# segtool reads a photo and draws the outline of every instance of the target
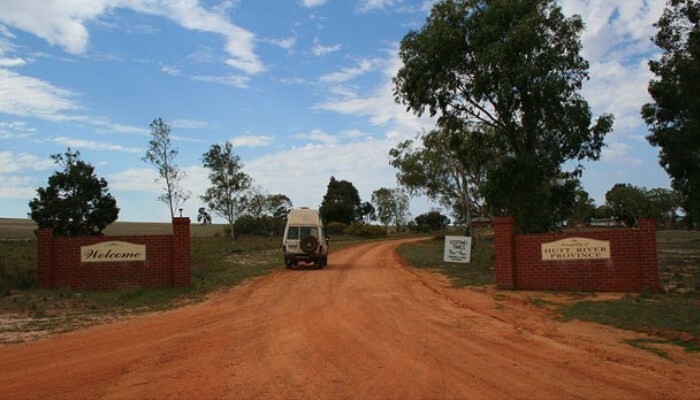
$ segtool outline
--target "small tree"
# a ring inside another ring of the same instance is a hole
[[[35,221],[40,228],[52,228],[54,236],[86,236],[99,235],[106,227],[117,219],[119,212],[116,201],[108,191],[108,185],[104,178],[99,178],[95,175],[93,166],[81,160],[79,151],[72,154],[69,147],[64,154],[57,154],[50,156],[63,170],[55,173],[49,178],[47,187],[37,189],[37,198],[32,199],[29,203],[30,211],[29,216]]]
[[[151,164],[157,168],[159,175],[156,181],[162,181],[164,193],[157,198],[167,204],[170,212],[171,218],[175,217],[175,210],[179,208],[192,194],[184,190],[181,185],[185,175],[183,171],[178,168],[174,160],[178,154],[178,149],[172,145],[170,137],[170,127],[159,118],[153,121],[149,126],[151,130],[151,139],[145,155],[142,160]]]
[[[349,225],[361,219],[361,209],[362,205],[359,193],[351,182],[344,180],[337,181],[335,177],[331,177],[325,194],[320,207],[319,211],[324,221],[329,222],[341,222]]]
[[[280,194],[271,195],[264,192],[263,189],[257,186],[252,186],[248,191],[246,196],[247,212],[254,218],[255,224],[259,233],[271,236],[281,232],[286,222],[286,216],[292,208],[292,202],[287,196]]]
[[[464,225],[469,236],[471,229],[471,216],[474,209],[480,207],[481,199],[479,188],[483,184],[486,160],[479,160],[475,153],[472,157],[469,149],[476,149],[476,146],[466,146],[464,141],[475,140],[477,135],[458,135],[445,129],[437,129],[419,137],[420,146],[414,148],[414,141],[407,140],[390,150],[391,165],[398,169],[397,181],[412,194],[425,194],[430,200],[437,201],[450,210]],[[489,147],[479,145],[479,153],[486,155],[490,153]]]
[[[207,203],[208,208],[228,221],[230,229],[229,234],[231,240],[235,240],[234,225],[236,218],[247,208],[246,193],[252,183],[252,178],[242,171],[243,165],[240,161],[240,157],[233,153],[233,146],[229,141],[222,145],[216,144],[212,145],[208,152],[203,154],[203,166],[209,170],[209,178],[212,186],[207,189],[201,199]]]
[[[416,228],[419,232],[428,231],[443,231],[446,229],[450,222],[449,218],[436,210],[431,211],[420,215],[415,218],[415,222]]]
[[[389,226],[392,222],[398,227],[406,224],[408,215],[409,201],[408,196],[399,188],[390,189],[386,188],[381,188],[376,190],[372,194],[372,202],[374,206],[377,219],[384,225],[388,236],[389,232]]]

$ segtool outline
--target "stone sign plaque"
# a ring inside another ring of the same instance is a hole
[[[471,247],[471,237],[459,236],[445,236],[444,259],[445,262],[470,263]]]
[[[117,262],[142,261],[146,261],[146,246],[122,241],[109,241],[87,246],[81,246],[81,263],[100,262]]]
[[[573,237],[541,244],[541,253],[543,262],[544,261],[590,260],[601,259],[610,259],[610,242],[580,237]]]

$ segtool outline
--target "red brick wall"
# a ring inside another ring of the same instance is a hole
[[[655,291],[660,290],[656,250],[655,221],[651,219],[641,220],[637,229],[624,229],[577,232],[573,234],[559,233],[516,235],[512,219],[507,217],[494,218],[496,266],[496,286],[506,289],[626,292]],[[610,259],[590,260],[542,261],[541,244],[570,237],[580,237],[610,241]]]
[[[103,290],[136,287],[187,287],[190,283],[191,272],[190,249],[190,218],[173,218],[173,235],[104,236],[92,237],[52,237],[51,229],[40,229],[38,233],[37,252],[38,274],[38,283],[40,288],[56,288],[61,287],[77,289],[90,289]],[[99,262],[81,263],[80,247],[107,241],[122,241],[146,246],[146,261],[114,262]]]

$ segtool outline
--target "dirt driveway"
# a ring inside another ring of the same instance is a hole
[[[440,277],[403,267],[392,251],[399,242],[380,242],[333,252],[326,270],[293,271],[283,270],[214,296],[204,303],[17,345],[0,347],[0,399],[230,398],[315,398],[342,399],[346,398],[447,399],[460,398],[587,399],[700,398],[700,356],[669,349],[672,361],[622,343],[624,338],[637,338],[641,335],[592,324],[554,321],[533,305],[486,291],[450,288]]]

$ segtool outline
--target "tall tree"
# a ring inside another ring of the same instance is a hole
[[[361,199],[357,190],[351,182],[344,180],[337,181],[335,177],[331,177],[325,194],[320,207],[319,211],[324,221],[329,222],[340,222],[348,225],[360,221],[362,216],[361,209]]]
[[[384,225],[388,235],[389,233],[389,225],[393,223],[397,228],[407,223],[409,204],[409,199],[405,192],[399,188],[389,189],[383,187],[372,192],[372,201],[377,219]]]
[[[175,217],[175,212],[192,194],[182,188],[182,180],[185,176],[183,171],[176,165],[175,160],[178,154],[178,149],[173,146],[171,142],[170,134],[171,128],[160,118],[156,118],[149,126],[151,130],[151,138],[145,155],[142,160],[151,164],[157,168],[159,176],[158,179],[163,185],[163,189],[164,193],[157,198],[167,204],[170,212],[171,218]]]
[[[472,211],[481,206],[480,187],[485,183],[484,174],[490,152],[488,147],[479,146],[481,155],[470,156],[477,146],[467,146],[464,140],[475,140],[477,135],[464,136],[444,129],[436,129],[419,137],[420,145],[415,147],[413,140],[404,141],[390,151],[390,164],[397,169],[397,181],[410,192],[409,193],[426,195],[431,200],[436,201],[452,211],[454,216],[466,226],[467,234],[471,233],[471,219]]]
[[[652,41],[663,50],[662,58],[649,61],[650,70],[657,77],[649,83],[648,90],[654,102],[643,105],[642,114],[652,133],[646,138],[652,145],[660,147],[659,162],[670,176],[672,180],[672,186],[682,197],[682,205],[692,225],[700,227],[700,3],[696,0],[670,0],[656,25],[658,32]]]
[[[588,62],[580,55],[581,45],[579,37],[584,27],[580,17],[565,18],[555,0],[443,0],[435,4],[425,25],[420,31],[411,31],[402,40],[399,50],[403,65],[394,79],[396,99],[419,115],[427,111],[433,116],[438,115],[441,126],[460,127],[464,135],[490,130],[493,134],[491,146],[496,156],[489,171],[484,194],[487,202],[495,213],[513,215],[518,231],[546,231],[555,228],[558,222],[552,210],[561,208],[566,179],[580,175],[582,166],[574,166],[569,172],[562,169],[565,162],[599,158],[605,134],[612,130],[613,115],[602,115],[592,125],[592,115],[587,102],[579,93],[583,81],[588,78]]]
[[[117,219],[119,212],[116,201],[108,191],[108,184],[104,178],[99,178],[95,175],[93,166],[80,159],[80,152],[73,152],[68,148],[64,154],[55,154],[50,157],[64,170],[56,172],[49,178],[47,187],[37,189],[37,197],[29,202],[30,211],[29,216],[35,221],[40,228],[52,228],[54,236],[86,236],[99,235],[106,227]]]
[[[230,239],[235,241],[234,225],[236,218],[247,208],[246,192],[252,184],[252,178],[242,171],[243,165],[240,161],[240,157],[234,154],[231,142],[227,142],[222,145],[218,144],[211,145],[210,150],[203,154],[203,166],[209,170],[209,178],[211,185],[201,198],[214,213],[226,219],[230,228]]]

